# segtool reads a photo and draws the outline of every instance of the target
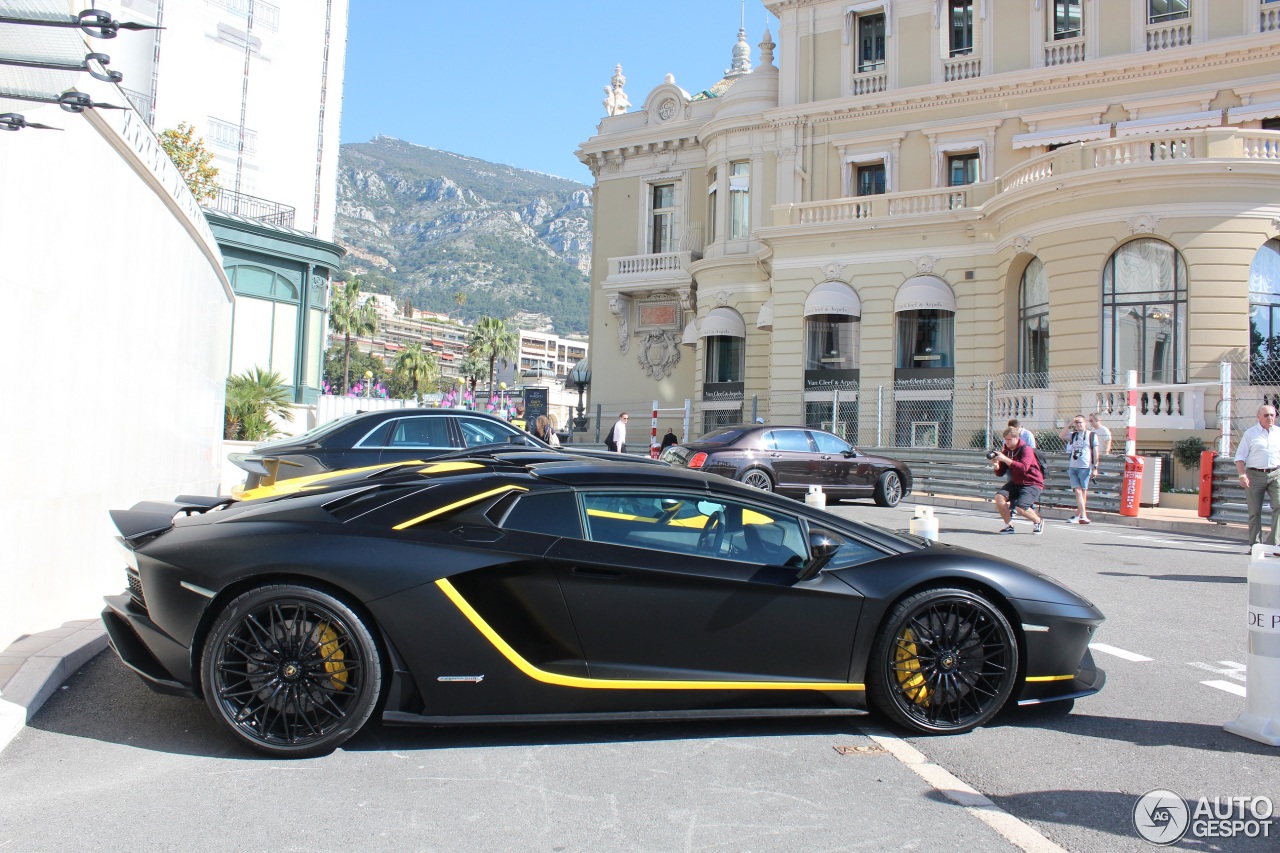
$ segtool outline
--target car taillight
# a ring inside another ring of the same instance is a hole
[[[701,468],[707,459],[707,454],[704,452],[696,452],[690,459],[688,463],[688,468],[694,469]]]

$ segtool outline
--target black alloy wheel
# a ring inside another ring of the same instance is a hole
[[[936,588],[912,595],[893,608],[873,646],[868,685],[871,701],[895,723],[923,734],[952,734],[965,732],[989,721],[1004,706],[1014,688],[1019,662],[1017,639],[1011,625],[999,609],[983,596],[964,589]]]
[[[327,754],[358,731],[369,718],[378,700],[382,681],[380,654],[370,631],[351,608],[330,594],[302,585],[270,585],[243,594],[229,603],[211,627],[202,657],[202,682],[205,698],[216,718],[242,741],[257,750],[278,757],[305,757]]]
[[[745,485],[768,492],[773,491],[773,483],[772,479],[768,473],[762,469],[756,468],[752,468],[742,474],[739,481]]]
[[[900,478],[896,471],[890,470],[881,474],[874,488],[873,499],[878,506],[885,507],[895,507],[901,499],[903,492]]]

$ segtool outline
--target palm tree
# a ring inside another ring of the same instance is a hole
[[[439,378],[438,356],[435,352],[423,349],[421,341],[415,341],[397,356],[394,365],[394,371],[407,376],[412,382],[415,401],[421,406],[420,387],[429,386]]]
[[[371,335],[377,331],[377,316],[372,299],[360,300],[360,280],[353,278],[335,289],[330,306],[330,327],[337,333],[344,335],[344,362],[342,394],[349,392],[350,381],[350,352],[352,336]]]
[[[465,291],[460,291],[455,293],[453,298],[458,307],[462,308],[465,304],[467,300],[467,295]]]
[[[251,371],[228,377],[226,385],[224,428],[224,438],[231,440],[259,441],[279,433],[267,415],[273,414],[286,420],[292,420],[290,408],[293,401],[289,387],[284,384],[281,374],[255,366]]]
[[[458,366],[458,375],[466,379],[473,394],[480,379],[485,376],[486,366],[485,360],[469,349]]]
[[[488,385],[491,396],[494,386],[495,363],[501,359],[504,367],[517,358],[519,349],[519,336],[509,328],[504,320],[484,316],[479,319],[474,329],[470,343],[470,350],[478,356],[488,360]]]

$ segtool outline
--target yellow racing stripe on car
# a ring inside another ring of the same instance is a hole
[[[446,462],[428,465],[417,472],[425,475],[445,473],[483,468],[484,466],[478,463],[472,462]]]
[[[528,491],[525,487],[510,485],[499,487],[455,502],[439,508],[394,526],[393,530],[402,530],[438,516],[442,515],[460,507],[471,504],[492,496],[512,491]]]
[[[530,678],[543,683],[574,688],[601,689],[714,690],[810,690],[833,691],[864,691],[866,685],[859,683],[815,682],[735,681],[655,680],[627,679],[600,679],[556,674],[539,669],[527,661],[506,642],[461,595],[447,579],[441,578],[435,583],[483,636],[512,664]]]
[[[337,477],[389,469],[403,465],[426,464],[417,460],[407,462],[391,463],[330,471],[288,479],[268,486],[263,486],[248,490],[242,490],[238,494],[233,490],[233,496],[242,501],[276,497],[297,493],[324,481]]]
[[[1030,683],[1033,682],[1047,682],[1069,680],[1073,679],[1077,676],[1073,674],[1067,675],[1040,676],[1032,677],[1026,677],[1025,681]]]

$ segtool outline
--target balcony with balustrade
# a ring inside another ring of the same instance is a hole
[[[687,250],[681,251],[628,256],[613,257],[608,260],[608,274],[603,283],[604,288],[610,290],[623,289],[634,292],[653,290],[667,290],[690,286],[693,280],[689,270],[690,265],[702,257],[700,252]]]

